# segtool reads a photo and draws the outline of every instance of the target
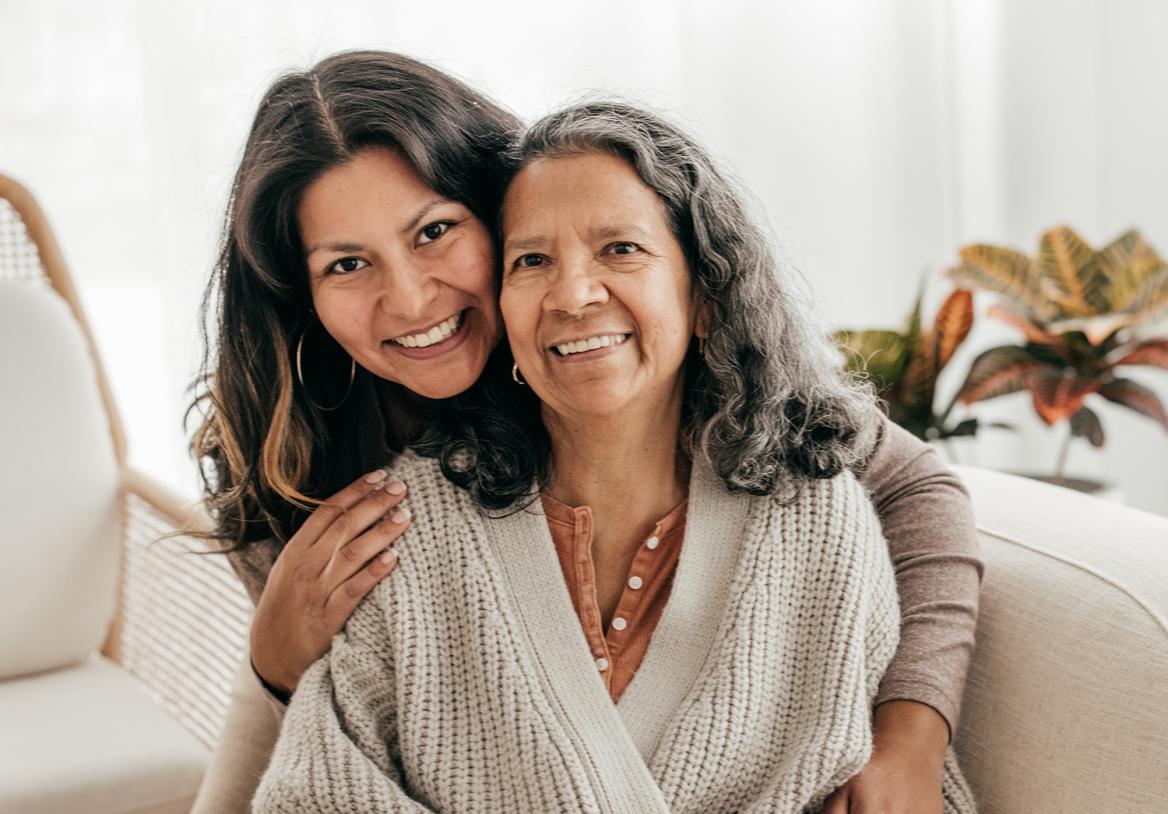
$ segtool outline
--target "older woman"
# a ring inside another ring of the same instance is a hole
[[[896,586],[875,510],[850,470],[868,458],[878,430],[869,395],[841,377],[823,340],[807,329],[737,199],[703,153],[679,131],[648,114],[623,106],[597,105],[566,110],[536,125],[518,148],[518,168],[504,200],[502,310],[514,359],[510,383],[485,374],[474,411],[435,425],[417,447],[437,460],[406,453],[392,471],[410,484],[414,524],[399,544],[400,568],[357,609],[330,652],[301,678],[255,810],[631,811],[801,811],[817,808],[866,765],[872,751],[871,706],[898,639]],[[951,754],[937,770],[946,812],[975,810]],[[583,529],[587,550],[565,542]]]

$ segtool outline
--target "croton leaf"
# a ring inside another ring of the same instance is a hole
[[[1149,275],[1135,292],[1125,310],[1135,316],[1138,321],[1156,321],[1168,314],[1168,266],[1164,266]]]
[[[1117,361],[1114,365],[1148,365],[1168,369],[1168,339],[1157,339],[1146,341],[1139,344],[1132,350]]]
[[[1106,276],[1092,248],[1070,228],[1063,226],[1049,230],[1042,236],[1037,262],[1037,268],[1053,299],[1061,306],[1068,316],[1089,316],[1105,312],[1108,306],[1107,297],[1110,282]]]
[[[950,294],[939,309],[934,321],[933,334],[935,350],[936,371],[943,369],[956,350],[969,334],[974,320],[973,299],[971,290],[959,288]]]
[[[864,330],[860,331],[840,331],[835,334],[835,339],[847,357],[846,368],[850,371],[866,372],[878,388],[886,387],[898,381],[908,360],[908,350],[904,336],[898,332],[886,330]]]
[[[1109,304],[1112,311],[1130,311],[1146,285],[1154,276],[1168,271],[1168,267],[1136,230],[1130,230],[1099,251],[1097,255],[1101,266],[1110,281]]]
[[[1140,320],[1134,314],[1120,312],[1094,316],[1073,318],[1051,322],[1047,327],[1052,334],[1065,334],[1078,331],[1083,333],[1091,345],[1098,346],[1103,344],[1121,329],[1132,325]]]
[[[1047,363],[1035,358],[1027,349],[1012,345],[1008,345],[989,349],[980,354],[973,362],[965,380],[956,397],[967,405],[976,402],[1015,392],[1027,388],[1027,372]]]
[[[925,403],[932,404],[939,367],[936,357],[936,344],[931,331],[920,336],[915,348],[911,351],[900,382],[897,388],[897,397],[909,408]]]
[[[1045,423],[1052,425],[1066,419],[1076,413],[1083,405],[1084,400],[1087,395],[1098,390],[1101,383],[1097,378],[1084,376],[1071,368],[1065,368],[1055,365],[1048,365],[1034,368],[1027,372],[1026,376],[1036,412]]]
[[[1058,340],[1026,315],[1022,314],[1010,307],[999,303],[993,303],[986,311],[987,315],[1003,321],[1020,330],[1024,335],[1028,342],[1039,344],[1055,344]]]
[[[1098,254],[1101,267],[1111,279],[1131,265],[1134,257],[1150,249],[1144,241],[1138,230],[1130,229],[1099,250]]]
[[[1092,446],[1098,448],[1104,446],[1105,436],[1101,422],[1096,413],[1086,406],[1082,406],[1071,418],[1070,425],[1072,435],[1086,438]]]
[[[948,275],[961,283],[1002,294],[1024,312],[1041,322],[1056,316],[1046,293],[1042,290],[1041,277],[1029,257],[1014,250],[983,244],[975,244],[961,248],[960,254],[962,264],[948,271]]]
[[[1148,388],[1130,379],[1116,378],[1099,388],[1098,393],[1112,402],[1125,406],[1158,422],[1164,429],[1168,431],[1168,415],[1163,404],[1155,393]]]

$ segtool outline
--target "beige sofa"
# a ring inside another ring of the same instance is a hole
[[[986,567],[976,645],[955,745],[971,785],[985,814],[1163,814],[1168,811],[1168,520],[1042,483],[985,470],[957,467],[972,495]]]

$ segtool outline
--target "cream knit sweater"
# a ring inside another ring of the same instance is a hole
[[[358,608],[328,654],[304,675],[286,716],[278,744],[254,801],[255,812],[611,812],[615,814],[818,811],[825,797],[865,765],[871,754],[870,705],[896,645],[898,625],[895,584],[879,523],[864,491],[850,474],[808,483],[795,500],[729,495],[704,463],[694,463],[686,534],[671,596],[641,667],[616,706],[600,681],[565,586],[540,503],[504,518],[485,519],[465,494],[444,480],[435,462],[407,453],[396,461],[393,474],[410,484],[413,525],[397,545],[401,565]],[[943,781],[947,814],[971,814],[976,808],[950,752]]]

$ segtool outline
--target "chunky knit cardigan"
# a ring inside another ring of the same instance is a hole
[[[826,797],[865,765],[871,754],[871,702],[897,643],[898,619],[894,578],[877,518],[865,493],[850,474],[805,484],[795,498],[731,496],[703,462],[695,462],[686,535],[670,599],[639,671],[615,706],[604,689],[571,604],[539,502],[503,518],[486,518],[463,493],[444,480],[435,462],[407,452],[394,465],[394,475],[409,483],[413,524],[397,545],[401,564],[358,608],[328,654],[305,673],[291,702],[274,755],[253,802],[255,812],[609,812],[616,814],[818,811]],[[944,792],[946,814],[970,814],[976,809],[950,751],[945,763]]]

